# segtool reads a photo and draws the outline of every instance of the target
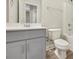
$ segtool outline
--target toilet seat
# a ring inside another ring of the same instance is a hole
[[[54,40],[54,41],[56,48],[63,49],[67,49],[69,44],[68,42],[63,39],[56,39],[58,40]]]

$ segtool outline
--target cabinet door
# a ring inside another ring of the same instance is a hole
[[[25,46],[25,42],[23,41],[21,42],[9,43],[7,44],[6,53],[7,57],[6,55],[6,59],[25,59],[25,54],[26,56],[25,49],[26,49]]]
[[[46,59],[45,56],[45,39],[43,38],[37,38],[39,39],[35,39],[27,40],[27,59]]]

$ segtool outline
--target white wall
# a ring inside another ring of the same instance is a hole
[[[26,22],[26,20],[24,19],[26,19],[24,6],[25,2],[25,0],[19,0],[19,22],[22,23]]]
[[[72,51],[73,49],[73,4],[71,2],[67,1],[64,2],[63,15],[63,19],[62,23],[64,24],[62,24],[63,34],[65,34],[68,38],[68,42],[70,43],[69,47]],[[70,24],[70,26],[67,25]]]
[[[64,3],[63,14],[63,24],[62,25],[63,29],[63,33],[66,33],[70,35],[71,33],[72,35],[73,27],[73,4],[70,2],[65,1]],[[67,25],[70,24],[70,27]]]
[[[49,28],[61,28],[63,16],[63,1],[65,0],[49,0],[51,1],[47,0],[42,0],[42,12],[41,21],[43,25]]]
[[[8,12],[8,16],[9,16],[7,20],[8,21],[11,23],[16,23],[17,21],[17,7],[18,5],[17,4],[18,0],[12,0],[14,1],[10,0],[7,0],[9,4],[8,5],[8,9],[9,7]]]

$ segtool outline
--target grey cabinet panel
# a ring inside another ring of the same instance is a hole
[[[6,41],[8,42],[21,40],[26,39],[30,39],[40,37],[45,37],[46,31],[45,29],[40,29],[38,30],[29,30],[25,31],[27,30],[21,31],[13,31],[7,32],[6,37]]]
[[[25,59],[26,52],[25,51],[25,43],[26,42],[23,41],[19,42],[11,43],[7,44],[6,53],[7,57],[6,55],[6,59]]]
[[[27,40],[27,59],[45,59],[45,38],[39,38],[37,39]]]

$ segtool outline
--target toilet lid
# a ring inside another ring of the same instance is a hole
[[[67,46],[68,44],[68,42],[63,39],[58,39],[54,41],[55,43],[56,44],[64,46]]]

